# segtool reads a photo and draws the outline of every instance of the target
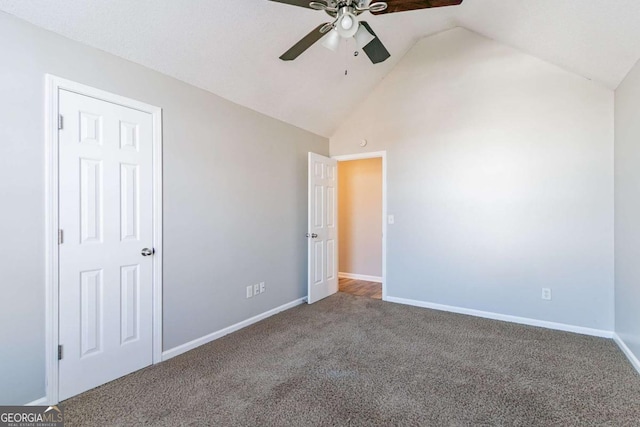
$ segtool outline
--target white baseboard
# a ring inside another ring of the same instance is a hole
[[[358,280],[368,281],[373,282],[382,283],[382,277],[357,274],[343,272],[339,272],[338,275],[339,278],[344,278]]]
[[[25,404],[24,406],[43,406],[47,404],[47,397],[43,397],[41,398]]]
[[[636,356],[628,347],[617,333],[614,333],[613,339],[622,351],[626,356],[632,365],[638,372],[640,375],[640,360]]]
[[[165,351],[162,354],[162,360],[164,361],[179,355],[229,334],[281,312],[299,305],[305,302],[307,298],[303,297],[270,310],[215,332]]]
[[[590,328],[560,323],[496,313],[458,307],[440,304],[388,296],[386,300],[390,302],[455,313],[468,315],[520,324],[576,333],[586,335],[607,338],[614,338],[614,332],[610,331]]]

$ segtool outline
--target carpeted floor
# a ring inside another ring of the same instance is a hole
[[[640,377],[614,343],[609,340],[400,305],[340,293],[313,305],[299,306],[175,358],[100,387],[64,402],[66,426],[130,425],[295,426],[391,426],[485,425],[530,426],[640,425]]]

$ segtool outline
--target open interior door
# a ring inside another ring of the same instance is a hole
[[[337,262],[338,258],[337,247],[337,161],[314,153],[309,153],[308,210],[308,303],[311,304],[331,295],[338,291]]]

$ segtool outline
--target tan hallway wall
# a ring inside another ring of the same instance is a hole
[[[346,273],[382,277],[382,159],[378,158],[338,162],[339,192],[339,272]]]

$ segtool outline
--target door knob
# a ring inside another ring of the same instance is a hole
[[[147,248],[143,248],[141,252],[142,256],[150,256],[154,254],[155,252],[155,251],[152,247],[151,249]]]
[[[311,234],[307,233],[306,236],[307,237],[316,238],[319,236],[315,233],[313,233]]]

